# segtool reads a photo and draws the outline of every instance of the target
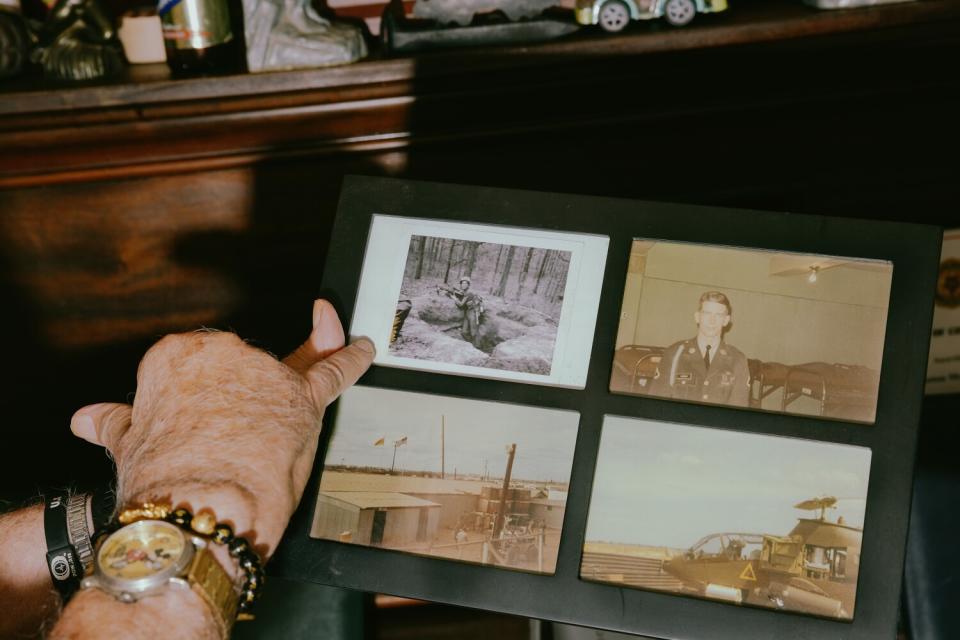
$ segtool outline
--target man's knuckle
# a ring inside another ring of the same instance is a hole
[[[339,359],[327,362],[328,366],[327,369],[331,382],[331,386],[335,389],[339,389],[343,387],[347,379],[347,376],[342,363]]]
[[[330,373],[328,364],[324,362],[310,369],[307,373],[309,384],[309,389],[317,406],[322,408],[328,404],[328,399],[333,393],[333,379]]]

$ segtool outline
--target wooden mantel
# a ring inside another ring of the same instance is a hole
[[[702,16],[690,27],[675,30],[659,22],[638,23],[621,36],[585,31],[566,39],[536,45],[450,51],[396,59],[372,59],[348,66],[313,70],[172,80],[163,65],[135,67],[119,81],[86,86],[50,88],[35,80],[12,82],[0,94],[0,188],[163,174],[250,165],[268,158],[398,149],[420,141],[470,138],[539,130],[559,130],[606,122],[642,120],[685,112],[736,109],[797,100],[833,100],[854,94],[914,91],[916,87],[954,83],[936,46],[956,52],[960,31],[960,1],[930,0],[843,11],[816,11],[795,0],[740,0],[726,13]],[[902,64],[904,42],[922,63],[898,77],[890,72]],[[866,45],[890,54],[864,56],[857,52]],[[831,59],[830,52],[845,48],[846,57]],[[845,73],[856,74],[853,82],[837,82]],[[918,46],[933,54],[926,60]]]

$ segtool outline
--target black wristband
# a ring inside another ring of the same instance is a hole
[[[46,560],[54,586],[64,598],[68,598],[78,587],[83,575],[83,569],[76,551],[70,540],[67,522],[67,504],[68,496],[63,494],[46,495],[44,513],[44,527],[47,549]]]

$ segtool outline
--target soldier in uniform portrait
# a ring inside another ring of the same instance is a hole
[[[665,350],[660,361],[649,391],[650,395],[700,402],[744,406],[749,404],[750,378],[747,358],[743,353],[723,340],[723,335],[731,320],[732,308],[727,296],[717,291],[710,291],[701,295],[698,309],[693,316],[698,327],[697,336],[673,344]]]

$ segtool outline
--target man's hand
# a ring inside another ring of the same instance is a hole
[[[331,305],[319,299],[314,305],[313,330],[308,340],[281,363],[267,353],[249,346],[232,333],[200,332],[167,336],[150,349],[141,362],[138,374],[138,388],[133,405],[101,404],[85,407],[76,413],[70,426],[76,435],[107,448],[118,466],[118,505],[165,501],[197,511],[209,509],[219,521],[232,523],[236,534],[246,536],[265,559],[273,552],[300,498],[311,471],[324,409],[367,370],[374,356],[373,344],[364,338],[344,348],[344,332]]]

